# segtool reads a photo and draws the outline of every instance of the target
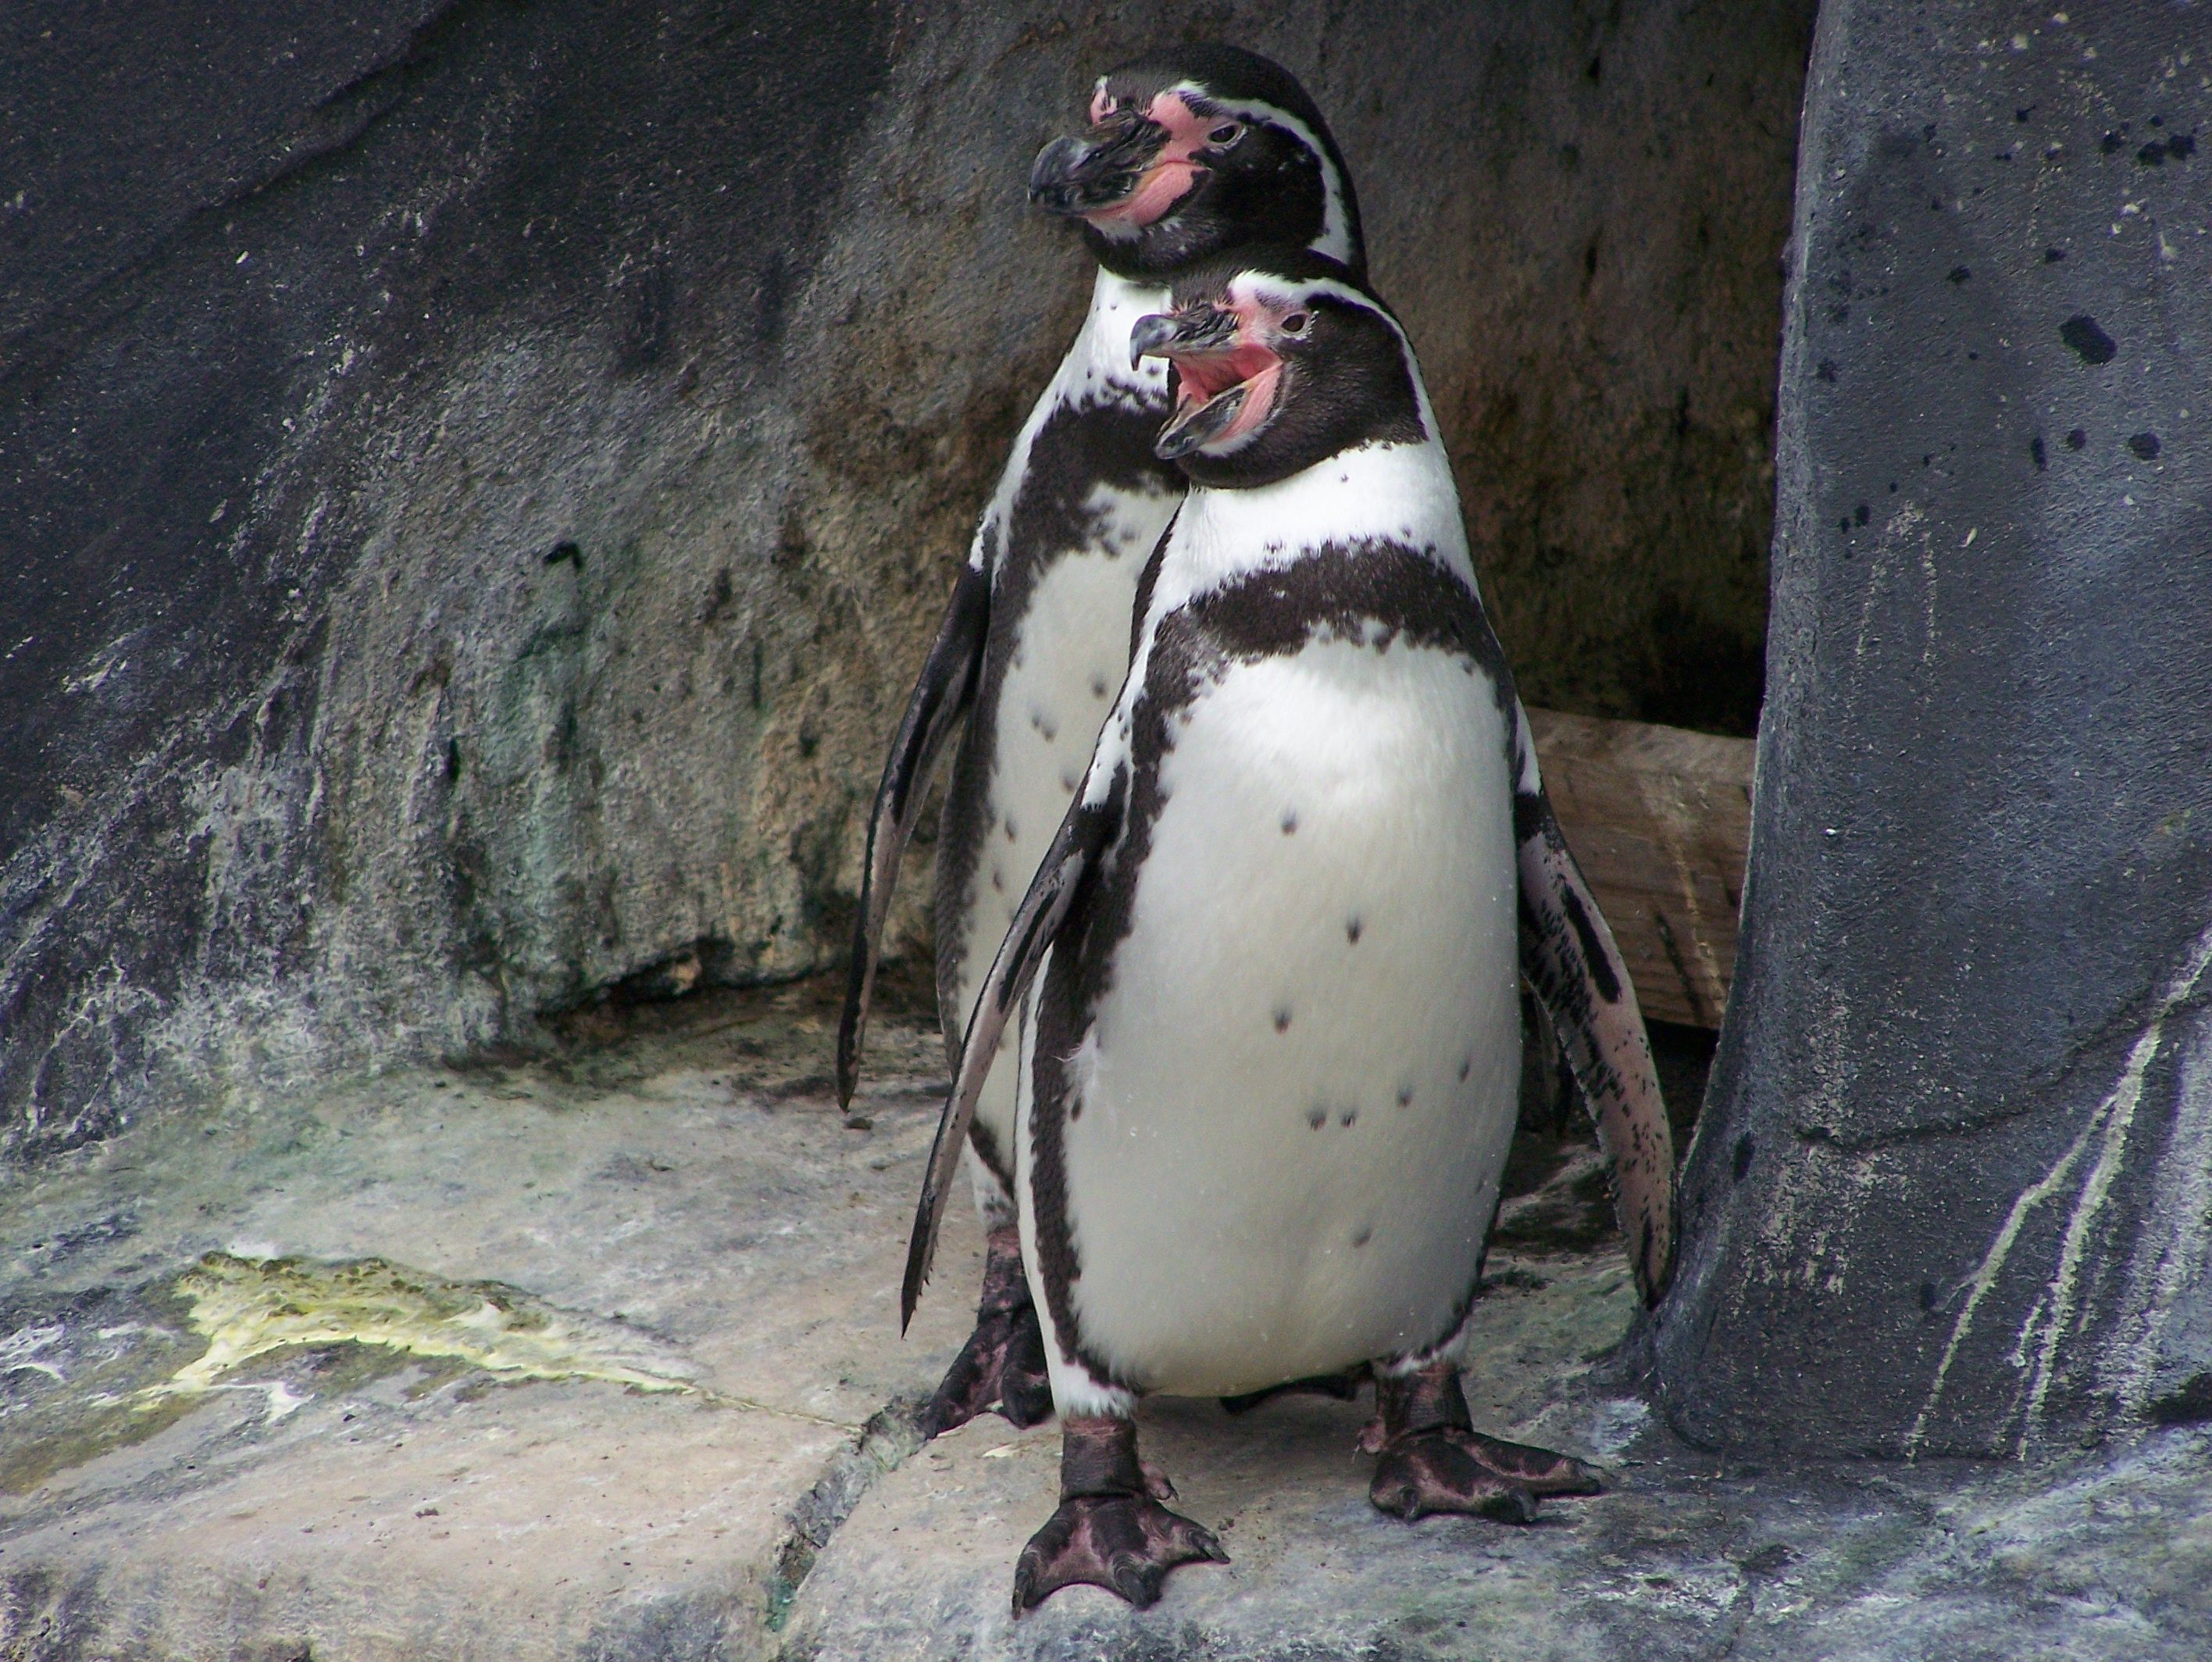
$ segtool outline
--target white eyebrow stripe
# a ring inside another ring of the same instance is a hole
[[[1421,421],[1427,435],[1432,439],[1440,433],[1419,368],[1418,358],[1402,327],[1390,312],[1368,294],[1335,278],[1316,277],[1288,282],[1262,270],[1248,270],[1231,280],[1229,291],[1232,298],[1249,298],[1278,306],[1306,305],[1316,295],[1328,295],[1372,313],[1386,324],[1397,338],[1413,389]]]
[[[1202,100],[1220,112],[1249,121],[1258,120],[1289,131],[1315,155],[1322,169],[1324,189],[1323,223],[1320,234],[1309,248],[1348,264],[1352,263],[1352,252],[1342,174],[1329,147],[1322,143],[1316,132],[1298,118],[1263,100],[1231,100],[1213,93],[1198,83],[1186,79],[1164,90]]]

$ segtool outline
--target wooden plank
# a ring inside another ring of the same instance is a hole
[[[1644,724],[1598,719],[1534,709],[1528,713],[1547,787],[1562,828],[1616,937],[1646,1017],[1708,1028],[1719,1025],[1735,965],[1738,919],[1749,834],[1753,742]]]

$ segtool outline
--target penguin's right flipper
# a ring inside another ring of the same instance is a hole
[[[939,630],[913,691],[887,758],[871,816],[846,995],[838,1032],[836,1081],[840,1107],[848,1107],[856,1086],[860,1058],[883,932],[901,860],[946,741],[975,697],[988,631],[991,583],[987,570],[972,562],[963,566]]]
[[[1079,794],[1067,811],[1015,915],[976,998],[962,1046],[960,1062],[936,1133],[913,1228],[902,1292],[902,1330],[909,1323],[931,1267],[947,1198],[978,1100],[1006,1027],[1027,992],[1050,946],[1119,826],[1123,795],[1118,781],[1103,801],[1091,805]]]
[[[1562,834],[1541,780],[1531,726],[1516,697],[1513,701],[1514,825],[1518,850],[1522,970],[1550,1016],[1614,1170],[1616,1205],[1637,1289],[1647,1307],[1657,1303],[1672,1276],[1674,1246],[1674,1172],[1671,1131],[1637,997],[1615,941]]]

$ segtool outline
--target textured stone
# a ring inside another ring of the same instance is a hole
[[[864,812],[885,742],[991,476],[1082,306],[1080,251],[1023,203],[1025,165],[1101,66],[1186,28],[1244,39],[1295,66],[1329,111],[1359,177],[1378,276],[1419,342],[1462,481],[1502,632],[1537,701],[1747,731],[1757,701],[1774,309],[1808,6],[1227,5],[1170,19],[1139,5],[816,11],[759,3],[368,0],[355,7],[179,5],[128,21],[50,0],[23,0],[0,53],[0,1092],[6,1148],[30,1159],[104,1136],[132,1116],[403,1061],[544,1047],[538,1017],[599,996],[796,975],[842,952]],[[927,873],[915,870],[891,937],[918,945]]]
[[[1659,1379],[1674,1422],[1698,1441],[1831,1453],[2008,1453],[2138,1423],[2212,1415],[2212,666],[2201,622],[2212,614],[2212,454],[2203,367],[2212,348],[2212,239],[2205,226],[2212,84],[2167,13],[2102,8],[2028,18],[2008,7],[1843,3],[1824,8],[1811,77],[1782,381],[1781,473],[1770,678],[1738,974],[1710,1096],[1683,1185],[1686,1254],[1658,1328]]]
[[[2002,1465],[1729,1464],[1675,1443],[1606,1352],[1635,1307],[1587,1137],[1522,1136],[1467,1384],[1475,1419],[1595,1456],[1611,1474],[1604,1496],[1547,1504],[1538,1527],[1384,1519],[1368,1505],[1359,1405],[1285,1398],[1232,1420],[1211,1402],[1147,1403],[1145,1443],[1234,1562],[1179,1571],[1147,1614],[1078,1588],[1016,1625],[1006,1610],[1014,1554],[1053,1505],[1057,1439],[987,1417],[916,1453],[911,1415],[965,1329],[979,1253],[963,1209],[909,1339],[896,1336],[896,1275],[943,1077],[933,1034],[886,1020],[880,1072],[848,1127],[821,1078],[832,986],[655,1008],[564,1065],[403,1074],[284,1107],[157,1123],[11,1176],[0,1203],[0,1655],[26,1662],[299,1661],[734,1662],[759,1658],[1395,1658],[1894,1659],[2037,1657],[2183,1662],[2212,1645],[2212,1517],[2203,1430],[2174,1428],[2106,1455]],[[313,1341],[247,1353],[280,1329]]]
[[[10,1183],[0,1264],[0,1655],[36,1658],[260,1656],[319,1659],[750,1657],[771,1647],[770,1623],[862,1481],[913,1446],[906,1396],[949,1361],[965,1328],[954,1301],[937,1301],[901,1344],[893,1293],[914,1180],[934,1119],[934,1044],[890,1027],[873,1130],[848,1129],[805,1073],[828,1038],[817,1014],[756,1004],[607,1089],[540,1072],[412,1076],[293,1107],[137,1132]],[[211,1352],[190,1289],[210,1253],[235,1283],[262,1270],[290,1311],[343,1337],[269,1350],[182,1389]],[[495,1307],[531,1345],[543,1379],[504,1368],[487,1337]],[[981,1257],[971,1219],[960,1217],[946,1278],[973,1282]]]

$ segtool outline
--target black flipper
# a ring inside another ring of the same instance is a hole
[[[1013,1017],[1086,878],[1092,872],[1120,822],[1123,788],[1119,778],[1103,802],[1089,806],[1080,794],[1072,804],[1016,913],[977,998],[963,1042],[960,1060],[936,1134],[915,1221],[902,1291],[902,1331],[910,1321],[932,1265],[946,1200],[980,1095],[1007,1022]]]
[[[979,682],[990,614],[990,579],[987,572],[970,563],[963,566],[937,636],[912,693],[888,755],[872,812],[847,989],[837,1040],[836,1081],[840,1107],[848,1107],[854,1090],[882,935],[902,858],[945,743],[974,701]]]
[[[1671,1132],[1640,1010],[1619,949],[1564,838],[1542,785],[1529,723],[1516,698],[1513,704],[1514,821],[1518,849],[1522,971],[1550,1016],[1614,1169],[1616,1207],[1637,1287],[1647,1307],[1659,1301],[1672,1274],[1674,1246],[1674,1164]]]

